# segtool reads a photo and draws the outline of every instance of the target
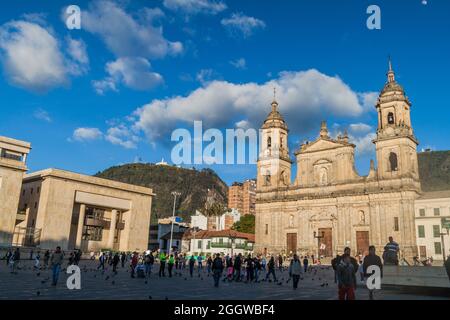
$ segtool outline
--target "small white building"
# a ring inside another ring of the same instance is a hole
[[[415,219],[417,242],[419,257],[422,259],[429,257],[433,257],[433,260],[438,260],[442,261],[444,246],[446,256],[450,256],[450,236],[446,234],[447,230],[442,228],[442,218],[450,219],[450,190],[445,191],[425,192],[420,198],[415,201]],[[444,243],[442,243],[441,233],[445,233],[444,239]]]
[[[256,235],[252,234],[243,233],[232,230],[212,231],[208,231],[200,230],[202,231],[189,230],[191,231],[184,234],[182,247],[184,252],[195,255],[199,254],[208,255],[221,254],[228,255],[241,254],[245,255],[252,254]]]

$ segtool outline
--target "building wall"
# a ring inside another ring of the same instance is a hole
[[[450,255],[450,235],[444,235],[444,245],[442,245],[442,240],[440,236],[434,234],[435,227],[439,233],[446,233],[446,229],[441,229],[441,218],[450,218],[450,196],[446,198],[420,199],[416,200],[415,205],[415,224],[416,230],[418,251],[420,258],[426,258],[431,257],[435,260],[442,260],[443,256],[442,253],[445,246],[446,256]],[[435,211],[437,208],[440,215],[436,215]],[[423,229],[423,233],[419,232],[419,227]],[[423,254],[425,250],[425,255]]]
[[[13,235],[15,227],[17,215],[23,176],[27,169],[26,166],[26,158],[31,148],[29,143],[5,137],[0,137],[0,246],[10,246],[12,243]],[[20,158],[14,159],[9,157],[10,153]]]
[[[369,231],[369,245],[375,245],[378,253],[382,252],[390,235],[400,244],[403,256],[412,257],[416,252],[416,247],[413,229],[414,225],[414,193],[387,192],[382,194],[354,195],[336,197],[282,201],[275,200],[257,204],[255,253],[287,253],[287,234],[296,234],[297,240],[296,247],[299,254],[318,255],[319,241],[313,237],[315,231],[317,236],[322,228],[332,228],[332,255],[341,254],[346,246],[351,247],[354,254],[358,253],[357,238],[357,232]],[[398,218],[398,228],[396,229],[395,218]]]
[[[84,206],[94,206],[105,210],[105,219],[111,221],[111,216],[113,212],[120,218],[117,212],[121,212],[122,218],[118,223],[124,223],[124,229],[120,231],[120,241],[114,249],[109,247],[110,231],[107,227],[103,229],[102,241],[81,240],[81,248],[87,251],[95,251],[106,248],[124,251],[145,251],[148,246],[149,231],[152,196],[151,189],[143,188],[57,170],[48,170],[26,176],[23,186],[25,193],[21,200],[21,205],[32,205],[38,196],[37,209],[29,209],[28,225],[35,216],[35,227],[41,230],[40,248],[53,248],[59,244],[64,250],[78,248],[77,238],[82,236],[78,234],[79,228],[80,209]],[[39,195],[32,195],[30,189],[35,188],[37,183],[41,184]]]

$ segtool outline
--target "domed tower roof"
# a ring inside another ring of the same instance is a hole
[[[278,110],[278,103],[275,98],[275,93],[274,95],[274,99],[271,105],[272,106],[272,110],[271,111],[265,120],[262,129],[277,128],[281,128],[287,131],[288,131],[288,128],[286,123],[284,119]]]
[[[405,92],[402,86],[396,82],[395,78],[395,74],[392,67],[392,63],[390,57],[389,60],[389,69],[387,75],[387,82],[381,92],[381,96],[382,96],[388,93],[397,92],[403,95],[405,94]]]

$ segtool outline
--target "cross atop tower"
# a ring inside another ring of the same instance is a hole
[[[392,62],[391,57],[389,54],[388,61],[388,67],[389,67],[387,75],[388,77],[388,82],[390,83],[395,82],[395,74],[392,67]]]

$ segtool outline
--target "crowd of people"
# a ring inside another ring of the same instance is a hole
[[[146,283],[153,273],[159,278],[181,276],[185,271],[192,279],[196,269],[199,277],[204,273],[214,278],[214,287],[219,287],[220,279],[224,282],[240,282],[249,283],[272,282],[281,284],[279,277],[287,270],[289,276],[286,283],[292,282],[293,290],[297,289],[305,274],[310,273],[316,274],[320,259],[307,255],[301,256],[294,254],[289,257],[278,255],[245,255],[241,254],[227,255],[216,254],[206,257],[175,252],[168,253],[157,250],[142,253],[108,252],[99,253],[97,269],[103,272],[108,269],[117,275],[119,266],[123,269],[129,268],[131,278],[144,278]],[[372,274],[369,270],[369,266],[378,266],[383,277],[383,265],[398,265],[400,247],[390,236],[389,241],[384,248],[382,258],[376,254],[376,249],[373,245],[369,247],[368,254],[364,257],[360,254],[352,256],[350,247],[345,248],[342,255],[337,255],[331,262],[331,266],[334,271],[334,280],[338,288],[338,299],[343,300],[354,300],[358,281],[363,285]],[[29,259],[34,261],[33,270],[39,270],[50,269],[52,273],[52,285],[56,287],[63,262],[67,259],[67,265],[78,265],[82,256],[82,252],[78,250],[68,253],[68,259],[59,246],[53,251],[46,250],[43,255],[43,259],[41,263],[41,251],[35,252],[31,251]],[[17,274],[21,257],[20,248],[10,250],[5,254],[6,265],[10,267],[12,274]],[[446,265],[450,280],[450,258]],[[374,290],[369,290],[369,298],[374,299]],[[153,269],[156,263],[159,267],[156,273]],[[96,256],[91,254],[91,259],[96,260]],[[329,286],[326,281],[321,286]]]

